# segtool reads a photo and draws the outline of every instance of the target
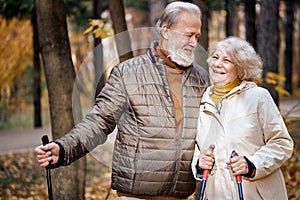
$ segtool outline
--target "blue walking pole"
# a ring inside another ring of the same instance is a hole
[[[239,195],[239,199],[241,200],[245,199],[243,197],[242,182],[242,178],[241,175],[237,175],[236,177],[236,181],[238,188]],[[231,158],[236,157],[234,156],[238,156],[237,152],[234,150],[233,150],[231,154]]]
[[[241,176],[242,175],[238,175],[237,177],[236,175],[236,181],[238,186],[239,198],[241,200],[245,199],[243,197],[242,185]]]
[[[203,200],[205,188],[206,186],[207,177],[208,179],[209,170],[205,169],[203,173],[202,179],[202,183],[200,192],[200,196],[199,200]]]
[[[206,184],[207,178],[208,180],[209,171],[210,170],[206,169],[203,171],[202,178],[202,183],[201,187],[199,200],[203,200],[204,196],[204,195]],[[214,145],[210,145],[209,149],[212,153],[215,146]]]

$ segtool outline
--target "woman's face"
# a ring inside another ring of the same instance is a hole
[[[238,78],[238,68],[232,61],[232,60],[227,53],[224,48],[220,47],[218,47],[212,56],[211,59],[209,70],[210,77],[214,84],[217,85],[222,86],[227,84],[233,81]]]

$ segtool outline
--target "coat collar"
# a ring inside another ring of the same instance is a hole
[[[213,86],[208,87],[204,94],[202,99],[201,104],[203,107],[199,109],[205,112],[214,113],[214,114],[219,113],[220,115],[220,111],[222,106],[222,101],[225,99],[229,99],[235,96],[240,94],[249,89],[257,86],[254,82],[250,81],[242,81],[241,84],[234,88],[224,96],[222,98],[219,104],[220,105],[219,107],[213,102],[211,98]]]
[[[241,84],[234,88],[229,92],[225,95],[224,96],[222,99],[228,98],[227,99],[239,94],[251,88],[256,87],[258,86],[253,82],[251,81],[242,81]],[[210,86],[205,93],[203,101],[207,101],[206,97],[207,98],[211,99],[210,98],[211,94],[212,96],[213,90],[213,86]]]

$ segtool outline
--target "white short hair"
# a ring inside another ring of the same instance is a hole
[[[230,36],[223,40],[216,42],[209,48],[208,57],[208,63],[210,67],[211,65],[212,57],[216,50],[220,47],[225,50],[225,51],[228,55],[233,63],[238,67],[238,75],[241,80],[247,80],[252,81],[256,79],[256,78],[260,78],[262,74],[262,62],[261,58],[256,52],[250,43],[240,38],[234,36]]]
[[[173,25],[177,23],[179,19],[181,13],[184,12],[192,14],[198,16],[200,20],[201,18],[201,13],[200,8],[196,5],[191,3],[183,2],[173,2],[169,4],[168,4],[162,13],[156,24],[156,28],[159,33],[161,32],[161,28],[164,24],[165,25],[169,28]]]

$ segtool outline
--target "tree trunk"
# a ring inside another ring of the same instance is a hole
[[[227,37],[232,35],[232,25],[231,21],[232,23],[230,16],[231,16],[230,7],[229,0],[225,0],[225,6],[226,16],[225,29],[226,35]]]
[[[160,16],[162,12],[166,6],[168,2],[167,0],[162,0],[156,1],[158,0],[149,0],[150,17],[150,23],[152,27],[155,27],[156,23]]]
[[[286,79],[285,84],[285,88],[291,95],[292,93],[292,80],[293,66],[292,68],[293,62],[293,41],[294,25],[293,27],[294,19],[294,0],[287,0],[285,1],[286,7],[286,12],[285,35],[285,56],[284,58],[285,74]]]
[[[202,22],[201,29],[201,35],[198,41],[201,46],[196,49],[195,56],[195,62],[207,69],[208,69],[208,66],[206,61],[207,59],[207,52],[209,40],[208,33],[208,19],[210,15],[207,3],[205,0],[194,0],[190,2],[193,3],[199,7],[201,11],[201,24]]]
[[[67,28],[66,19],[63,0],[51,0],[47,1],[43,0],[35,0],[37,16],[39,40],[45,72],[49,98],[52,133],[53,139],[57,139],[65,134],[74,126],[74,122],[72,114],[72,91],[75,78],[75,71],[72,63]],[[52,182],[54,199],[84,199],[84,174],[85,160],[84,158],[67,167],[63,167],[53,170]]]
[[[201,35],[199,41],[200,45],[206,50],[208,49],[209,38],[208,31],[209,31],[208,26],[208,19],[210,18],[210,14],[206,0],[194,0],[193,3],[196,4],[200,8],[202,16],[201,19],[202,26],[201,27]]]
[[[95,74],[94,72],[95,78],[95,98],[101,90],[104,85],[104,80],[106,80],[106,77],[102,77],[106,74],[104,72],[103,53],[103,48],[101,38],[94,38],[95,42],[94,43],[93,55],[94,59],[94,68]],[[95,19],[101,19],[102,7],[102,1],[100,0],[94,0],[94,13]]]
[[[132,52],[130,35],[129,35],[125,18],[125,12],[123,2],[122,0],[109,0],[109,8],[114,30],[115,36],[115,40],[119,57],[120,62],[122,62],[133,57],[133,53]]]
[[[41,70],[40,59],[39,55],[40,51],[38,37],[36,14],[35,7],[32,12],[32,16],[31,20],[33,29],[33,45],[34,49],[33,68],[34,68],[33,73],[33,95],[34,113],[34,126],[35,128],[42,127],[41,106]]]
[[[257,46],[258,52],[262,58],[263,63],[264,67],[263,68],[263,77],[265,77],[267,72],[271,72],[278,73],[278,65],[279,43],[279,29],[278,25],[279,19],[279,0],[262,0],[261,3],[261,7],[259,19],[258,24],[259,28],[258,29],[258,37]],[[270,92],[276,104],[278,105],[278,94],[274,87],[274,85],[270,85],[265,83],[264,85]]]
[[[227,37],[231,36],[235,36],[240,37],[240,21],[241,21],[239,17],[240,4],[234,2],[229,0],[225,0],[226,19],[226,25],[225,23],[226,29],[226,35]]]
[[[252,0],[246,0],[245,3],[245,19],[246,35],[246,39],[256,50],[256,30],[255,26],[256,20],[256,11],[255,7],[256,5],[256,1]]]
[[[300,63],[299,65],[300,59],[299,61],[300,55],[300,41],[299,43],[300,39],[300,32],[299,34],[300,30],[300,26],[299,13],[297,16],[297,20],[298,24],[297,22],[298,30],[298,66],[297,68],[298,72],[298,76],[297,85],[296,83],[297,87],[300,87]],[[300,11],[300,3],[298,0],[297,5],[298,3],[297,7],[298,11],[297,10],[298,14]]]

